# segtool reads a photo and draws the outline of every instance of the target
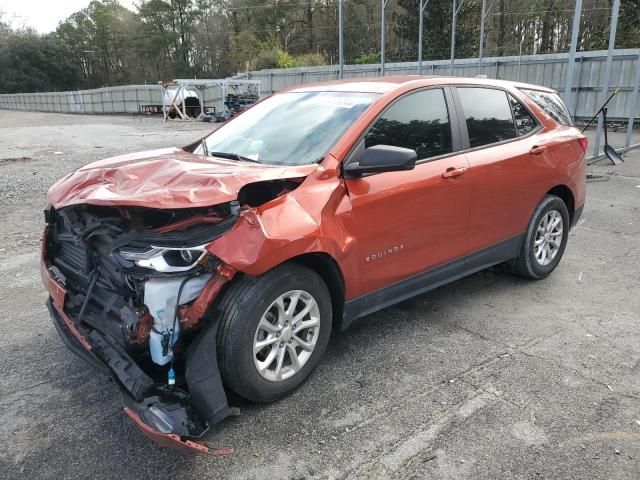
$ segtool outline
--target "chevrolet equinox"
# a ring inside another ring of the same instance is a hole
[[[88,164],[58,181],[50,188],[41,261],[42,278],[49,293],[48,307],[60,336],[70,349],[114,379],[122,393],[125,413],[149,436],[161,444],[188,450],[209,451],[197,438],[212,424],[238,412],[226,402],[230,391],[250,401],[270,403],[297,388],[321,361],[332,331],[343,329],[358,318],[496,264],[505,263],[518,275],[542,280],[555,269],[563,256],[570,228],[579,219],[585,200],[585,138],[572,124],[571,116],[555,91],[544,87],[496,80],[432,77],[385,77],[299,86],[266,98],[204,138],[182,148],[170,148],[120,156]]]

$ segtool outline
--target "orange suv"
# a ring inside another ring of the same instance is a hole
[[[227,404],[227,391],[253,401],[269,403],[299,387],[321,360],[332,330],[341,330],[360,317],[496,264],[507,262],[516,273],[534,279],[544,278],[557,267],[566,246],[570,227],[577,222],[585,201],[585,138],[572,124],[571,117],[555,91],[539,86],[492,80],[436,77],[383,77],[297,87],[266,98],[208,136],[188,146],[120,156],[86,165],[59,181],[50,189],[42,254],[42,278],[51,296],[47,304],[60,335],[70,349],[115,379],[122,392],[126,412],[144,432],[162,444],[205,452],[207,447],[195,441],[211,425],[238,411]]]

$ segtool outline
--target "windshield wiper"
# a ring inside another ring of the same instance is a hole
[[[208,147],[206,143],[206,139],[204,137],[201,142],[203,153],[204,156],[209,156],[208,149]]]
[[[260,161],[246,157],[240,155],[236,153],[224,152],[207,152],[206,155],[209,156],[213,156],[218,157],[235,160],[251,162],[256,163],[261,163]]]

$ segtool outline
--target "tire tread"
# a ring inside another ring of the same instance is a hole
[[[274,401],[290,392],[278,393],[263,393],[250,384],[246,377],[238,373],[238,363],[232,352],[238,350],[238,346],[247,341],[246,335],[243,331],[244,324],[249,321],[252,311],[261,300],[263,293],[276,282],[280,283],[284,281],[290,276],[302,276],[309,279],[310,283],[317,282],[324,290],[323,294],[328,301],[329,317],[321,326],[321,338],[325,339],[324,345],[317,345],[319,356],[323,353],[328,341],[328,332],[323,335],[323,329],[331,330],[331,305],[329,292],[321,277],[314,271],[304,266],[293,263],[286,263],[258,277],[253,277],[242,275],[233,280],[214,310],[214,318],[219,319],[217,340],[218,362],[225,386],[237,394],[249,400],[260,402]],[[311,366],[313,357],[307,362]],[[300,382],[304,381],[303,377]]]
[[[570,227],[568,210],[566,205],[562,199],[555,195],[547,194],[536,208],[529,223],[517,257],[510,264],[512,272],[523,277],[539,280],[547,277],[556,267],[559,263],[566,247],[568,235],[568,231]],[[531,242],[540,217],[552,204],[556,204],[563,218],[563,245],[557,255],[557,262],[555,259],[550,268],[544,268],[534,264],[531,251]]]

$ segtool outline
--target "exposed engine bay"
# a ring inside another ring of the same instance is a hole
[[[227,406],[213,354],[213,369],[206,364],[211,353],[192,348],[188,355],[182,355],[199,332],[209,301],[234,274],[206,251],[205,246],[228,231],[236,222],[240,208],[237,200],[216,207],[173,210],[158,210],[140,207],[106,207],[81,204],[55,210],[52,206],[44,213],[48,225],[43,259],[50,275],[65,289],[64,311],[90,343],[93,350],[108,366],[128,392],[140,418],[160,432],[198,438],[208,426],[235,412]]]
[[[296,189],[317,165],[293,166],[270,166],[198,156],[181,149],[167,149],[130,156],[126,155],[84,166],[57,182],[47,193],[52,205],[45,210],[46,225],[41,260],[42,279],[50,295],[47,305],[57,331],[69,349],[116,381],[123,399],[124,410],[137,426],[157,443],[185,450],[224,455],[190,439],[201,437],[210,426],[239,411],[229,407],[218,364],[216,303],[238,271],[247,274],[241,267],[232,267],[210,252],[213,244],[225,251],[241,248],[260,227],[257,221],[258,209]],[[232,234],[237,226],[244,227],[241,234]]]
[[[174,317],[175,307],[192,301],[200,292],[218,264],[215,258],[207,255],[205,245],[231,228],[235,222],[239,208],[236,201],[226,205],[208,209],[186,209],[182,211],[165,211],[140,208],[102,207],[83,205],[48,210],[47,223],[51,225],[47,248],[51,274],[68,290],[65,308],[79,323],[84,322],[91,327],[109,335],[122,346],[128,348],[144,343],[152,332],[169,334]],[[155,358],[160,366],[169,362],[166,356]],[[179,300],[177,293],[182,290]]]

